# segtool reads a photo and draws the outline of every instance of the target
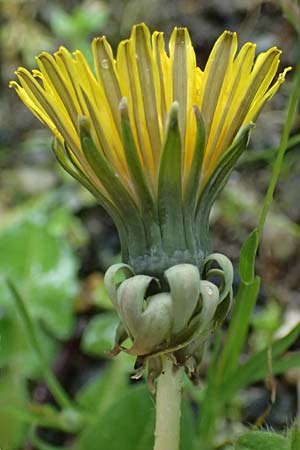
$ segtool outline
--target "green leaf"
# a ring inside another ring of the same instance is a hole
[[[92,318],[87,327],[82,338],[81,344],[81,348],[85,353],[96,356],[105,356],[108,351],[113,347],[115,336],[116,329],[118,325],[119,321],[118,316],[114,313],[103,313],[96,316]]]
[[[295,0],[281,0],[281,5],[284,15],[284,16],[290,23],[298,34],[299,36],[300,32],[300,26],[299,22],[300,16],[300,10],[299,3]]]
[[[94,302],[95,306],[101,310],[107,310],[111,311],[114,308],[112,303],[110,299],[106,288],[103,281],[103,283],[102,284],[102,281],[96,289],[95,288]]]
[[[249,235],[243,244],[241,251],[240,257],[239,268],[239,272],[241,280],[245,283],[249,283],[253,282],[255,275],[255,260],[258,243],[258,236],[257,231],[255,228]]]
[[[107,20],[109,10],[106,6],[100,3],[97,7],[88,8],[83,5],[75,7],[72,11],[66,13],[62,6],[51,5],[49,21],[54,35],[65,40],[70,40],[70,42],[74,42],[74,40],[84,43],[86,36],[95,30],[99,30],[103,27]],[[74,48],[78,48],[81,47],[74,44]]]
[[[26,377],[29,376],[34,378],[40,376],[40,364],[36,354],[29,341],[27,331],[22,320],[16,310],[12,311],[3,310],[0,319],[0,368],[9,367]],[[52,340],[48,334],[39,329],[39,340],[43,349],[44,354],[49,363],[53,359],[58,344]],[[11,299],[12,305],[13,303],[13,299]]]
[[[50,331],[60,338],[65,338],[70,335],[74,324],[73,309],[73,301],[77,287],[76,275],[77,269],[77,262],[66,240],[61,236],[57,236],[47,230],[47,218],[42,219],[33,215],[31,220],[27,219],[2,230],[0,234],[0,272],[16,282],[27,300],[30,313],[35,319],[40,319]],[[6,312],[14,314],[14,304],[5,286],[1,282],[0,287],[0,305]]]
[[[300,448],[300,430],[299,426],[296,425],[292,427],[290,431],[290,450],[299,450]]]
[[[250,384],[264,379],[268,376],[269,370],[268,359],[270,350],[272,357],[272,371],[274,375],[283,373],[291,368],[300,367],[300,361],[299,352],[290,353],[283,357],[280,356],[298,339],[300,332],[300,328],[297,324],[290,333],[282,338],[274,342],[271,348],[259,352],[250,357],[247,362],[241,365],[223,381],[220,386],[220,395],[219,400],[222,404],[229,399],[240,389],[244,388]]]
[[[273,366],[273,375],[282,374],[292,369],[299,369],[300,367],[300,352],[291,352],[279,359],[274,361]]]
[[[131,390],[115,400],[114,404],[102,415],[95,417],[95,421],[91,425],[87,426],[79,438],[74,450],[99,450],[99,444],[103,449],[116,450],[151,450],[153,446],[154,414],[154,410],[153,401],[147,388],[143,385],[129,389]]]
[[[19,450],[26,431],[26,426],[15,416],[11,413],[5,411],[4,409],[8,406],[17,410],[25,409],[27,402],[26,386],[24,380],[21,379],[17,373],[11,371],[1,375],[0,382],[0,448],[4,450]]]
[[[26,303],[15,284],[10,279],[6,279],[6,283],[12,295],[15,302],[16,308],[22,319],[27,332],[30,343],[36,354],[39,360],[41,370],[50,390],[58,404],[63,408],[67,407],[72,409],[72,405],[66,393],[65,393],[52,372],[48,363],[47,358],[44,353],[44,349],[41,344],[38,324],[32,320],[32,318],[29,313]]]
[[[217,371],[218,380],[227,379],[236,368],[238,364],[241,351],[243,348],[250,324],[250,319],[256,300],[259,291],[260,283],[259,277],[255,277],[252,283],[246,283],[242,282],[240,286],[235,300],[229,327],[226,337],[225,342],[218,366]]]
[[[235,446],[235,450],[290,450],[288,440],[284,437],[278,434],[273,433],[269,432],[257,431],[251,431],[253,432],[248,432],[239,437],[237,441]]]
[[[77,403],[83,408],[93,414],[93,417],[101,415],[103,413],[131,388],[128,382],[130,375],[132,372],[132,358],[125,353],[122,353],[115,358],[101,371],[99,375],[95,377],[82,387],[82,388],[78,393],[76,399]]]
[[[187,401],[182,401],[182,413],[180,429],[180,450],[192,450],[194,447],[197,438],[196,429],[195,416],[190,406]]]
[[[298,338],[300,334],[300,324],[297,324],[290,333],[274,342],[271,348],[263,350],[250,357],[246,363],[239,367],[236,372],[236,378],[240,380],[244,379],[246,383],[250,383],[266,377],[268,373],[268,352],[271,353],[273,361],[273,373],[276,373],[284,371],[283,364],[284,366],[284,361],[290,361],[292,356],[296,357],[296,363],[300,366],[299,352],[290,353],[283,358],[279,358]],[[299,358],[297,362],[297,357]]]

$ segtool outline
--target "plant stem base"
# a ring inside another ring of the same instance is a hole
[[[154,450],[179,450],[180,430],[181,406],[181,398],[183,371],[183,368],[174,368],[172,360],[167,357],[163,357],[163,370],[157,381],[156,408],[156,416],[155,441]]]

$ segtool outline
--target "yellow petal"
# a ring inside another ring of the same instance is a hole
[[[120,75],[120,82],[122,95],[127,98],[130,120],[133,127],[133,131],[142,165],[144,166],[146,174],[152,187],[154,188],[155,172],[154,155],[153,155],[147,127],[143,102],[143,96],[140,85],[136,59],[135,49],[132,40],[126,40],[119,43],[117,54],[117,70],[119,74],[122,74],[122,78]]]
[[[225,83],[224,80],[228,79],[232,65],[237,46],[237,40],[236,33],[225,31],[218,39],[215,44],[210,55],[204,70],[201,92],[199,94],[199,106],[202,113],[205,124],[207,136],[210,134],[213,120],[216,110],[222,88]]]
[[[152,40],[153,54],[155,62],[158,72],[159,76],[160,92],[161,93],[160,98],[161,103],[160,107],[161,115],[161,123],[164,130],[165,126],[167,115],[172,103],[172,83],[170,69],[170,60],[165,50],[165,45],[163,33],[155,31],[152,36]]]
[[[112,110],[104,92],[102,85],[97,82],[83,55],[79,50],[74,52],[77,63],[77,79],[79,80],[84,99],[84,113],[88,118],[92,113],[91,121],[96,137],[96,141],[109,161],[118,172],[118,173],[126,178],[128,177],[128,171],[120,137],[113,116]]]
[[[216,161],[225,147],[224,142],[224,137],[227,132],[228,127],[232,119],[230,119],[236,110],[238,105],[238,100],[234,101],[235,97],[237,100],[244,92],[253,64],[255,53],[255,45],[247,42],[242,48],[233,63],[227,79],[225,81],[222,88],[216,109],[212,126],[212,131],[208,137],[206,149],[205,169],[209,170],[210,166],[214,166]],[[231,135],[228,139],[232,139]]]
[[[72,85],[68,81],[66,77],[62,77],[61,73],[62,72],[58,70],[57,65],[53,57],[49,53],[44,52],[37,57],[37,61],[41,71],[42,75],[46,78],[48,82],[61,100],[67,111],[73,123],[74,127],[78,126],[77,125],[77,119],[78,111],[75,104],[73,100],[75,96]]]
[[[246,43],[235,57],[237,46],[237,34],[226,31],[217,39],[203,71],[196,64],[195,55],[187,28],[175,28],[169,41],[169,57],[166,52],[163,33],[153,32],[152,39],[147,25],[141,24],[133,27],[130,38],[119,44],[116,59],[105,37],[94,39],[92,47],[96,75],[92,71],[82,53],[77,50],[72,54],[62,46],[53,56],[43,52],[37,59],[39,70],[28,71],[22,68],[17,71],[19,82],[10,83],[25,104],[41,122],[47,125],[63,146],[77,171],[104,193],[103,186],[91,169],[82,151],[77,121],[80,114],[86,116],[90,122],[92,135],[99,152],[103,153],[111,167],[134,196],[134,190],[128,168],[122,141],[122,131],[119,107],[123,97],[127,98],[130,123],[139,158],[152,192],[156,193],[162,146],[165,136],[165,122],[174,100],[179,104],[179,124],[182,148],[182,180],[183,188],[190,172],[194,155],[196,131],[196,122],[193,108],[195,104],[200,109],[205,123],[206,141],[201,178],[201,189],[224,153],[232,143],[242,125],[255,120],[265,102],[271,98],[282,83],[289,68],[285,69],[277,80],[273,81],[278,68],[280,51],[274,47],[259,55],[254,63],[255,44]]]
[[[33,101],[23,88],[14,81],[9,82],[9,88],[14,88],[17,93],[22,101],[42,123],[48,127],[54,135],[58,138],[60,142],[63,142],[64,140],[61,134],[57,129],[53,122],[49,117],[44,111],[44,110],[39,107],[35,101]]]
[[[92,47],[94,61],[97,77],[99,84],[103,86],[107,100],[111,108],[112,114],[118,131],[121,137],[121,131],[119,107],[120,102],[122,98],[119,82],[119,78],[116,69],[116,63],[113,57],[112,50],[105,37],[100,38],[96,38],[93,40]]]
[[[233,98],[232,103],[234,105],[229,114],[227,120],[227,128],[222,138],[222,146],[225,150],[231,142],[244,121],[253,101],[258,98],[257,95],[264,95],[266,89],[270,84],[276,72],[279,62],[279,56],[280,52],[277,49],[273,48],[262,54],[260,54],[252,71],[248,77],[245,77],[244,82],[240,85]]]
[[[245,124],[250,122],[256,120],[257,116],[259,113],[265,102],[271,99],[275,94],[281,85],[285,80],[285,76],[287,72],[288,72],[293,69],[290,67],[286,67],[282,73],[280,73],[276,81],[270,89],[260,98],[255,101],[254,101],[245,118],[244,121]]]
[[[196,124],[192,107],[196,101],[196,60],[194,51],[191,42],[189,34],[186,28],[175,28],[171,36],[169,45],[170,53],[170,59],[172,71],[172,79],[173,101],[178,101],[179,107],[179,125],[183,147],[183,162],[184,172],[185,174],[192,160],[192,151],[194,147],[195,131]]]
[[[55,57],[59,70],[68,81],[68,84],[72,86],[71,93],[72,91],[73,101],[79,114],[83,114],[83,100],[79,81],[77,78],[77,72],[76,68],[77,62],[73,57],[71,53],[67,51],[64,47],[60,47],[58,51],[55,53]]]
[[[66,109],[61,107],[60,103],[57,100],[56,96],[46,93],[39,84],[27,70],[21,68],[16,72],[22,86],[31,99],[39,105],[40,109],[44,110],[59,131],[64,137],[70,147],[80,147],[79,139]]]
[[[155,166],[159,164],[160,156],[160,151],[162,140],[162,126],[160,112],[158,106],[161,102],[161,95],[158,71],[154,61],[151,43],[151,38],[149,30],[143,23],[134,27],[131,36],[133,43],[140,87],[142,94],[143,104],[145,113],[146,125],[152,150],[154,162]]]

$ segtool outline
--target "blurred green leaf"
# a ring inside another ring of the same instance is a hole
[[[91,33],[96,32],[101,35],[101,29],[103,28],[107,21],[109,13],[109,7],[102,2],[91,2],[75,7],[71,13],[66,12],[63,7],[56,5],[52,5],[50,9],[50,25],[53,32],[57,37],[64,40],[66,45],[72,50],[79,49],[91,63],[92,62],[89,39]]]
[[[76,279],[77,263],[73,252],[65,239],[50,232],[47,227],[46,217],[43,221],[24,220],[0,231],[0,272],[16,281],[28,303],[29,312],[36,319],[40,319],[50,331],[60,338],[65,338],[70,335],[73,325],[73,314],[72,310],[73,300],[76,290]],[[14,315],[14,304],[11,299],[6,288],[1,283],[0,288],[0,306]]]
[[[224,379],[219,388],[220,390],[219,401],[224,403],[236,393],[240,389],[244,388],[250,384],[265,379],[268,375],[269,372],[268,355],[269,350],[272,357],[272,370],[273,374],[280,374],[292,368],[300,367],[300,357],[299,352],[290,353],[282,357],[281,355],[298,339],[300,332],[299,324],[293,328],[290,333],[274,342],[270,350],[267,348],[251,356],[248,361],[238,367],[228,378]]]
[[[76,35],[85,35],[95,30],[100,30],[105,25],[108,15],[107,7],[103,4],[95,4],[96,8],[90,8],[79,6],[73,9],[72,13],[66,13],[62,7],[55,7],[51,9],[50,23],[55,34],[59,37],[71,39]]]
[[[298,1],[296,0],[281,0],[281,6],[285,17],[291,24],[294,28],[297,33],[300,34],[300,6]]]
[[[132,359],[129,355],[122,353],[112,360],[104,369],[100,370],[100,373],[90,381],[84,385],[77,395],[76,400],[81,407],[95,415],[99,415],[105,412],[110,406],[116,402],[116,399],[124,395],[130,388],[129,379],[132,372]]]
[[[262,308],[260,308],[258,312],[256,312],[252,320],[252,325],[256,332],[262,331],[269,332],[270,335],[276,331],[279,327],[281,323],[282,313],[282,307],[276,302],[271,298],[270,301]]]
[[[77,236],[78,222],[69,211],[57,205],[57,201],[51,200],[50,195],[31,206],[18,211],[13,223],[9,222],[0,229],[0,274],[12,278],[26,299],[28,309],[34,320],[39,320],[47,326],[39,329],[39,338],[46,359],[51,362],[57,348],[57,343],[50,334],[54,334],[60,338],[65,338],[71,333],[74,319],[73,308],[73,299],[77,289],[76,284],[77,261],[66,236]],[[40,365],[37,357],[29,342],[27,332],[16,308],[14,300],[3,278],[0,282],[0,367],[9,367],[26,377],[30,376],[34,378],[40,376]]]
[[[300,430],[299,426],[296,425],[292,427],[290,431],[290,441],[291,447],[290,445],[290,450],[299,450],[300,448]]]
[[[23,322],[16,311],[8,311],[2,310],[2,316],[0,316],[0,368],[8,366],[21,375],[27,377],[29,376],[34,378],[40,375],[40,364],[36,354],[29,342],[28,335]],[[50,362],[54,357],[57,346],[56,342],[42,330],[39,330],[39,336],[41,345],[43,348],[46,359]]]
[[[107,291],[104,284],[104,283],[103,279],[102,282],[98,287],[96,290],[95,295],[95,305],[100,308],[102,309],[111,310],[113,309],[113,305],[110,299]],[[117,262],[119,262],[118,259]]]
[[[50,214],[45,211],[48,216],[47,224],[47,228],[50,234],[59,238],[65,239],[67,234],[68,240],[73,246],[84,245],[87,241],[87,233],[79,219],[72,214],[69,210],[62,206],[63,207],[56,207]]]
[[[154,424],[154,405],[150,394],[146,386],[142,385],[132,388],[122,396],[116,399],[113,405],[104,414],[97,417],[91,425],[87,426],[79,438],[74,450],[99,450],[99,444],[103,449],[116,450],[151,450],[153,446]]]
[[[251,323],[253,328],[253,332],[250,338],[250,346],[252,350],[260,351],[270,344],[272,346],[273,336],[276,331],[280,326],[282,319],[282,308],[277,302],[272,299],[270,299],[264,307],[256,309],[255,313],[252,318]]]
[[[119,321],[118,316],[114,313],[103,313],[96,316],[92,318],[84,332],[81,343],[81,349],[86,353],[92,355],[103,356],[113,347],[114,343],[116,329],[118,325]]]
[[[27,427],[14,415],[1,410],[8,406],[17,410],[22,409],[26,406],[27,399],[26,386],[24,380],[17,374],[9,371],[1,375],[0,382],[0,448],[4,450],[17,450],[19,449]]]
[[[194,449],[197,437],[196,432],[196,425],[195,416],[188,402],[183,400],[182,405],[181,430],[180,441],[180,450],[185,450],[189,449],[190,450]]]
[[[289,444],[287,439],[281,435],[269,432],[259,431],[251,431],[253,432],[248,432],[239,437],[235,446],[235,450],[289,450]]]

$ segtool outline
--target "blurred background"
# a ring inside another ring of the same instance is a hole
[[[61,44],[72,50],[81,49],[91,61],[90,42],[94,36],[106,35],[115,51],[120,39],[127,38],[133,24],[144,21],[152,30],[163,30],[167,39],[174,26],[188,26],[196,52],[198,64],[203,67],[214,42],[224,29],[237,31],[240,45],[249,40],[257,43],[257,52],[276,45],[283,50],[280,70],[289,65],[295,66],[299,44],[292,27],[284,17],[280,1],[242,0],[137,0],[85,1],[1,0],[0,109],[0,273],[8,274],[16,281],[33,318],[41,324],[41,341],[46,357],[70,395],[75,395],[92,410],[110,408],[120,389],[128,384],[133,361],[123,356],[111,363],[105,352],[111,347],[117,321],[103,287],[103,275],[108,266],[120,259],[118,238],[112,221],[89,193],[60,169],[51,150],[52,137],[22,104],[8,85],[18,66],[35,67],[35,56],[42,51],[54,52]],[[293,126],[293,137],[286,155],[279,185],[265,231],[257,263],[257,271],[262,278],[262,288],[254,315],[246,353],[265,347],[275,335],[290,329],[300,318],[300,156],[299,119]],[[243,157],[214,208],[211,219],[212,248],[230,257],[237,266],[241,244],[256,224],[270,177],[271,168],[280,138],[292,75],[289,73],[278,94],[265,106],[252,136],[250,147]],[[28,419],[17,414],[33,402],[32,409],[53,400],[41,376],[36,357],[28,342],[27,336],[10,294],[0,278],[0,447],[4,450],[39,448],[30,441]],[[277,398],[266,424],[276,429],[282,429],[299,411],[300,373],[292,372],[279,378],[277,384]],[[264,412],[269,400],[268,388],[258,382],[233,401],[229,429],[243,429],[244,424],[253,423]],[[73,442],[72,436],[61,432],[41,430],[40,435],[52,445],[66,445]],[[101,407],[92,402],[95,385],[104,392]],[[194,394],[186,390],[193,400]]]

